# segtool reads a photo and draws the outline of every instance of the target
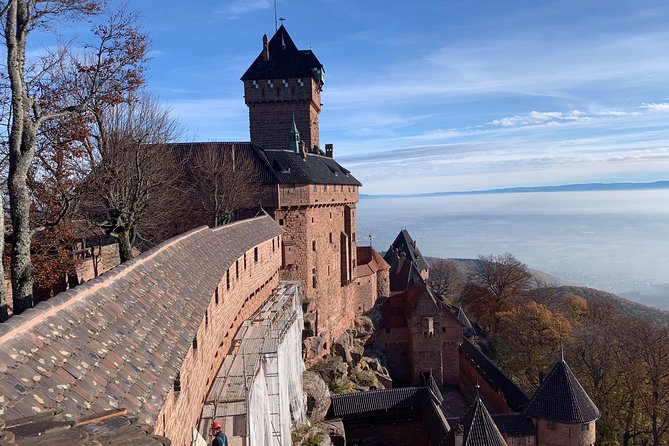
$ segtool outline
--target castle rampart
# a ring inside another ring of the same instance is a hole
[[[4,419],[14,419],[39,413],[49,407],[59,407],[68,418],[77,418],[117,407],[125,407],[142,421],[155,427],[155,433],[169,437],[175,445],[189,444],[191,428],[196,426],[210,385],[223,360],[240,325],[264,303],[278,283],[278,272],[281,265],[281,229],[270,217],[259,217],[214,229],[199,228],[172,239],[97,278],[42,303],[0,326],[0,411]]]

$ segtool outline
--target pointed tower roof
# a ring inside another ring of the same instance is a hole
[[[415,242],[412,238],[407,230],[401,230],[392,244],[390,249],[386,254],[387,256],[390,250],[394,250],[400,252],[404,252],[410,261],[416,264],[417,268],[422,271],[423,270],[429,269],[429,265],[422,255]]]
[[[464,428],[463,446],[507,446],[507,444],[479,396],[477,396],[476,400],[462,420],[462,424]]]
[[[266,53],[264,48],[242,77],[241,80],[266,80],[286,78],[301,78],[314,77],[318,82],[323,82],[323,66],[311,50],[299,50],[282,24],[268,43]]]
[[[525,411],[525,415],[534,418],[549,420],[564,424],[580,424],[597,420],[600,416],[600,412],[578,381],[564,360],[562,359],[553,368],[530,401]]]
[[[300,149],[300,135],[298,130],[296,124],[294,116],[293,116],[291,129],[289,133],[289,148],[292,152],[299,153]]]

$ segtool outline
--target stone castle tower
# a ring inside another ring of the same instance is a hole
[[[324,82],[324,73],[323,66],[311,50],[299,50],[282,25],[268,42],[267,35],[263,36],[263,48],[261,53],[243,75],[245,103],[249,108],[251,142],[267,150],[283,150],[287,148],[288,136],[291,126],[291,120],[294,119],[306,149],[311,150],[319,145],[319,115],[321,108],[321,92]]]
[[[283,252],[285,261],[280,277],[285,280],[300,280],[304,282],[305,336],[311,343],[306,352],[307,361],[327,353],[334,340],[344,333],[355,316],[361,314],[372,306],[370,294],[360,291],[357,283],[356,212],[360,182],[333,159],[333,145],[327,144],[324,152],[319,147],[319,120],[321,90],[324,84],[323,67],[311,50],[299,50],[282,25],[269,42],[264,35],[262,51],[241,78],[244,83],[245,101],[249,109],[251,145],[264,169],[263,183],[271,202],[264,202],[263,206],[285,230]]]

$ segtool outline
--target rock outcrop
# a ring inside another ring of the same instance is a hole
[[[330,392],[327,385],[323,380],[319,374],[312,371],[307,371],[303,373],[303,388],[306,401],[306,413],[310,423],[316,423],[324,420],[326,414],[330,406]]]

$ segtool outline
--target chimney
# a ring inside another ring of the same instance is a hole
[[[333,158],[333,144],[327,144],[326,143],[325,148],[326,157]]]
[[[304,161],[305,160],[306,162],[307,155],[307,151],[306,146],[304,141],[301,141],[300,144],[300,153]]]
[[[269,61],[269,56],[268,39],[267,34],[264,34],[263,37],[263,60],[265,61]]]

